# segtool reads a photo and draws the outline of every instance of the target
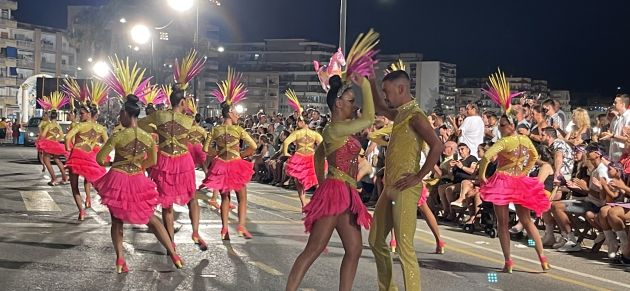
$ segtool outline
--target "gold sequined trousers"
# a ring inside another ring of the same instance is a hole
[[[414,238],[416,229],[417,213],[417,205],[422,189],[422,184],[415,186],[402,191],[395,190],[392,186],[386,186],[377,203],[374,213],[374,218],[369,235],[369,242],[376,261],[378,276],[379,291],[391,291],[398,290],[392,274],[392,260],[389,247],[386,241],[388,234],[394,229],[404,278],[405,290],[410,291],[421,290],[420,277],[420,270],[414,246]],[[393,201],[390,197],[396,197]]]

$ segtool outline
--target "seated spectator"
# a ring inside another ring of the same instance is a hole
[[[460,191],[460,183],[467,179],[472,180],[476,178],[473,175],[478,161],[475,156],[471,155],[470,150],[465,143],[460,143],[458,146],[459,160],[452,160],[449,162],[453,175],[453,183],[442,185],[438,187],[438,192],[444,214],[446,215],[446,220],[451,221],[455,220],[455,213],[450,206],[450,203],[456,200],[454,193]]]

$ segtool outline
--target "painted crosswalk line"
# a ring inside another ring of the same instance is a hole
[[[61,212],[60,208],[48,193],[47,191],[20,191],[21,195],[27,211],[50,211]]]

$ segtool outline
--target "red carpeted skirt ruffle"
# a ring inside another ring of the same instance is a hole
[[[253,163],[239,158],[227,161],[216,157],[213,161],[211,166],[208,171],[207,176],[203,181],[203,186],[209,189],[217,190],[224,192],[242,189],[251,179],[254,173],[253,168]]]
[[[314,165],[314,155],[305,155],[297,153],[288,159],[285,165],[285,170],[288,175],[296,179],[300,184],[304,186],[304,190],[307,190],[314,186],[316,186],[318,183]]]
[[[190,153],[192,158],[195,165],[202,165],[205,163],[207,154],[203,151],[202,146],[202,144],[198,143],[196,144],[189,144],[187,145],[189,153]]]
[[[319,219],[323,217],[338,215],[346,211],[355,215],[357,225],[362,226],[368,230],[372,221],[372,217],[367,210],[360,197],[356,189],[342,181],[337,179],[327,178],[317,189],[314,193],[310,202],[304,207],[303,211],[305,214],[304,223],[306,232],[310,232],[315,222]]]
[[[113,169],[93,183],[101,198],[101,203],[107,206],[111,214],[115,217],[127,223],[136,224],[147,224],[156,207],[159,203],[159,195],[156,189],[156,184],[142,173],[133,174],[129,174]]]
[[[497,171],[485,184],[480,187],[480,193],[482,200],[498,205],[507,205],[511,203],[522,206],[535,212],[539,218],[544,212],[550,209],[550,203],[549,199],[545,194],[544,185],[538,181],[536,177],[518,176],[511,176]]]
[[[52,155],[59,156],[68,154],[65,148],[64,144],[60,143],[60,142],[47,139],[40,139],[38,142],[38,149],[43,152],[47,154]]]
[[[423,185],[420,197],[417,205],[420,206],[424,205],[426,202],[428,194],[428,191],[426,183],[423,182]]]
[[[94,151],[86,152],[84,150],[77,148],[73,148],[67,161],[66,166],[75,174],[82,176],[89,182],[93,182],[103,176],[106,172],[105,168],[99,165],[96,160],[96,154]]]
[[[194,196],[196,189],[194,163],[189,153],[178,156],[168,156],[159,151],[157,165],[151,168],[149,174],[152,180],[156,183],[158,192],[160,195],[160,202],[163,208],[171,208],[174,203],[180,205],[186,205]]]

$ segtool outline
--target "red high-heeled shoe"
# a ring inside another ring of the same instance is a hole
[[[202,239],[200,237],[198,233],[197,232],[193,232],[192,237],[193,242],[199,247],[201,251],[206,251],[208,248],[206,242]]]
[[[389,245],[391,249],[391,252],[396,252],[397,244],[397,242],[395,238],[392,238],[390,241]]]
[[[508,259],[510,260],[505,261],[505,264],[502,270],[502,271],[506,273],[510,273],[511,274],[513,270],[513,266],[514,264],[512,259]]]
[[[79,213],[78,220],[80,221],[84,221],[86,216],[86,212],[84,210],[80,210]]]
[[[238,230],[239,236],[245,237],[243,238],[247,239],[252,239],[253,237],[250,232],[248,232],[246,228],[243,226],[239,226],[237,232]]]
[[[116,270],[118,274],[125,273],[127,273],[129,270],[124,258],[118,258],[116,261]]]
[[[86,208],[91,208],[91,198],[88,196],[86,199],[85,204],[85,208],[88,209]]]
[[[221,239],[224,240],[230,240],[228,229],[227,227],[223,227],[221,230]]]
[[[171,254],[170,256],[173,263],[176,267],[178,269],[182,269],[183,267],[183,262],[181,258],[177,255],[175,254]]]
[[[443,254],[445,253],[445,249],[446,243],[444,241],[440,240],[437,245],[435,253],[438,254]]]
[[[541,267],[543,271],[547,271],[551,269],[551,267],[546,256],[539,256],[540,264],[541,262]]]
[[[230,209],[235,209],[236,207],[236,205],[230,202]]]

